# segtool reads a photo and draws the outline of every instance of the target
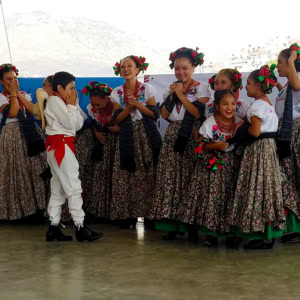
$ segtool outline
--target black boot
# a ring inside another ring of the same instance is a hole
[[[249,244],[244,245],[243,248],[248,250],[265,249],[272,249],[275,243],[275,239],[273,238],[274,239],[258,240],[252,240],[247,243]]]
[[[198,243],[199,241],[198,229],[196,225],[189,225],[188,228],[188,239],[189,241],[194,243]]]
[[[53,226],[55,225],[50,225],[46,233],[46,241],[51,241],[55,240],[60,241],[72,241],[72,236],[68,236],[64,234],[61,230],[59,225]]]
[[[207,235],[205,240],[204,243],[206,245],[209,247],[218,247],[218,238],[211,235]]]
[[[97,240],[103,237],[103,233],[100,233],[93,231],[85,225],[77,227],[76,226],[75,235],[78,242],[88,241],[92,241]]]

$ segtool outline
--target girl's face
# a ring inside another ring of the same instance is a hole
[[[234,87],[232,83],[228,77],[224,74],[221,73],[216,76],[215,85],[215,90],[223,90],[225,89],[232,90]]]
[[[103,98],[102,98],[98,96],[91,96],[90,98],[90,102],[93,108],[94,107],[98,109],[98,111],[100,111],[106,107],[108,100],[108,96],[106,96]]]
[[[121,77],[122,77],[126,80],[128,80],[134,78],[138,75],[139,71],[139,70],[136,65],[134,61],[130,58],[126,58],[126,59],[122,61],[121,65],[121,69],[120,73]]]
[[[4,87],[4,91],[6,91],[7,92],[4,86],[9,86],[12,81],[16,81],[17,79],[16,73],[13,71],[9,71],[4,73],[3,78],[0,82],[3,86]]]
[[[227,119],[231,119],[235,114],[236,110],[236,100],[234,96],[229,94],[225,94],[227,95],[224,95],[219,105],[216,105],[218,111],[220,115]]]
[[[43,84],[44,91],[45,90],[48,94],[49,96],[52,95],[52,87],[50,83],[46,80],[45,80]]]
[[[193,73],[195,68],[187,58],[181,57],[183,58],[177,58],[175,61],[174,68],[175,66],[175,76],[178,80],[182,80],[184,83],[189,82],[192,78]]]
[[[280,77],[285,77],[287,76],[289,72],[289,68],[288,61],[286,58],[281,55],[279,55],[277,65],[278,72]]]
[[[252,77],[248,76],[247,81],[246,87],[245,88],[247,92],[247,96],[250,97],[254,98],[259,94],[261,94],[262,90],[261,92],[260,84],[253,79]]]

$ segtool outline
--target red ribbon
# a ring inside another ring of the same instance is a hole
[[[75,139],[73,136],[67,137],[63,135],[48,135],[46,139],[46,146],[47,152],[52,151],[50,150],[55,150],[54,154],[58,165],[60,167],[62,161],[65,155],[65,145],[66,143],[75,155]]]

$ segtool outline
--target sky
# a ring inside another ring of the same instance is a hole
[[[162,48],[171,49],[176,49],[183,46],[194,48],[198,46],[201,52],[217,54],[229,54],[249,45],[259,45],[268,38],[273,38],[277,36],[283,36],[300,37],[299,20],[300,1],[256,0],[180,0],[148,0],[111,0],[107,1],[101,0],[86,0],[82,1],[60,0],[2,0],[5,18],[11,17],[18,13],[37,11],[44,11],[51,15],[81,17],[104,21],[123,29],[128,32],[140,35],[149,42]],[[0,20],[0,27],[4,26],[2,20]]]

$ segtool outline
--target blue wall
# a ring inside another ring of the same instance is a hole
[[[89,84],[90,81],[95,81],[107,83],[111,88],[114,88],[118,86],[123,84],[124,82],[123,78],[117,77],[113,78],[107,77],[86,77],[82,78],[76,78],[75,85],[76,88],[78,92],[79,104],[84,111],[86,112],[86,106],[87,106],[89,102],[89,98],[88,96],[84,96],[82,92],[81,93],[81,89],[83,89],[85,85]],[[31,94],[34,103],[37,101],[35,93],[36,89],[42,87],[43,82],[44,78],[19,78],[20,90],[24,91],[29,94]]]

